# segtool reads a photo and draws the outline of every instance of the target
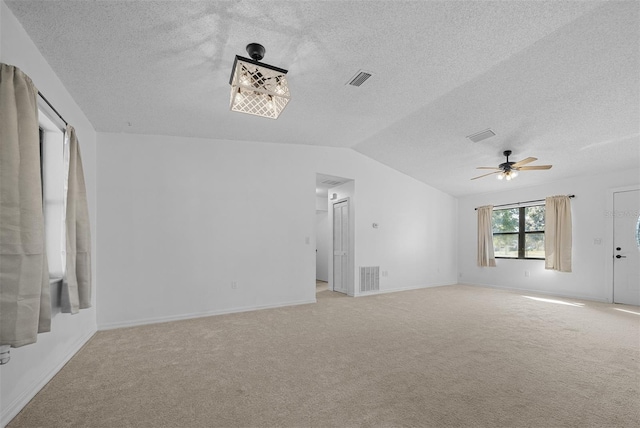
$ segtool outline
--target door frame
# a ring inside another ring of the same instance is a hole
[[[334,205],[340,203],[347,202],[348,209],[349,229],[349,249],[347,266],[348,264],[348,271],[346,287],[346,294],[353,297],[353,273],[354,251],[354,216],[352,210],[351,198],[349,197],[342,198],[330,201],[330,208],[331,222],[330,226],[331,240],[331,246],[329,262],[330,263],[329,276],[329,283],[328,287],[330,290],[335,292],[334,279],[334,259],[333,255],[334,251],[333,237],[334,227]]]
[[[607,193],[606,207],[604,212],[606,220],[606,238],[605,243],[606,247],[605,254],[605,279],[607,286],[607,303],[614,303],[614,268],[613,266],[615,253],[614,250],[614,225],[615,221],[614,210],[614,197],[615,193],[625,192],[629,191],[640,190],[640,185],[631,185],[633,186],[628,186],[613,188],[609,189]]]

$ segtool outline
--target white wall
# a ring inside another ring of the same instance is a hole
[[[375,173],[373,167],[376,162],[368,157],[362,161],[373,170],[365,182],[356,179],[356,191],[357,201],[356,224],[357,231],[355,268],[362,266],[380,266],[380,270],[388,273],[388,277],[381,277],[380,287],[382,292],[457,283],[457,269],[458,205],[456,199],[415,180],[408,180],[406,176],[394,170],[389,176]],[[379,228],[373,228],[372,223],[377,223]]]
[[[330,250],[330,242],[331,232],[328,220],[328,211],[324,210],[316,210],[316,217],[316,279],[327,282],[329,270],[328,265]]]
[[[39,335],[37,343],[19,348],[11,349],[11,361],[6,365],[0,366],[0,425],[4,426],[73,355],[96,332],[95,294],[93,308],[85,310],[76,315],[55,313],[52,322],[52,332]],[[18,67],[31,77],[36,86],[66,119],[76,128],[80,143],[88,195],[93,241],[93,282],[96,287],[95,267],[97,260],[95,249],[96,225],[96,134],[94,129],[16,19],[4,2],[0,1],[0,61]]]
[[[328,197],[326,196],[316,196],[316,211],[328,211]]]
[[[591,300],[611,301],[612,295],[612,216],[607,214],[611,209],[612,189],[635,185],[640,182],[640,172],[636,169],[609,174],[569,179],[545,185],[510,191],[505,181],[505,191],[465,197],[459,200],[459,281],[463,283],[517,289]],[[545,270],[543,260],[515,260],[497,259],[495,268],[476,266],[476,242],[477,220],[475,207],[490,204],[494,205],[540,199],[559,194],[575,194],[572,204],[573,240],[572,263],[572,274]],[[525,278],[525,270],[531,274]]]
[[[316,279],[327,282],[329,269],[328,264],[329,257],[331,232],[328,221],[328,196],[316,196],[316,273]]]
[[[358,192],[358,208],[355,221],[356,248],[355,266],[377,264],[386,266],[390,273],[385,289],[392,290],[456,283],[456,202],[454,198],[348,149],[155,136],[99,133],[99,164],[98,207],[102,221],[98,225],[100,262],[98,269],[101,285],[98,304],[98,322],[100,329],[172,319],[315,301],[315,234],[316,220],[315,181],[317,172],[356,179]],[[383,228],[372,232],[371,221],[381,222]]]

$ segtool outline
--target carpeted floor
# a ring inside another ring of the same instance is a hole
[[[328,282],[319,280],[316,280],[316,293],[322,292],[323,291],[328,290]]]
[[[638,308],[517,293],[508,291],[459,285],[354,298],[327,291],[318,292],[319,303],[99,332],[8,426],[11,427],[389,427],[410,426],[443,427],[640,427],[640,312]]]

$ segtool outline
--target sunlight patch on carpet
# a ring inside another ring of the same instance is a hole
[[[532,300],[550,303],[552,303],[571,306],[578,307],[582,307],[585,305],[582,303],[567,302],[563,301],[554,299],[550,299],[537,297],[527,296],[522,296],[524,297]]]
[[[614,310],[637,315],[640,315],[640,312],[637,312],[624,309],[617,308],[613,308]]]

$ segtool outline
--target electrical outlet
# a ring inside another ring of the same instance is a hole
[[[530,277],[530,272],[527,270],[524,271],[524,276],[526,277]]]
[[[237,281],[232,281],[231,284],[231,288],[233,289],[237,289]]]

